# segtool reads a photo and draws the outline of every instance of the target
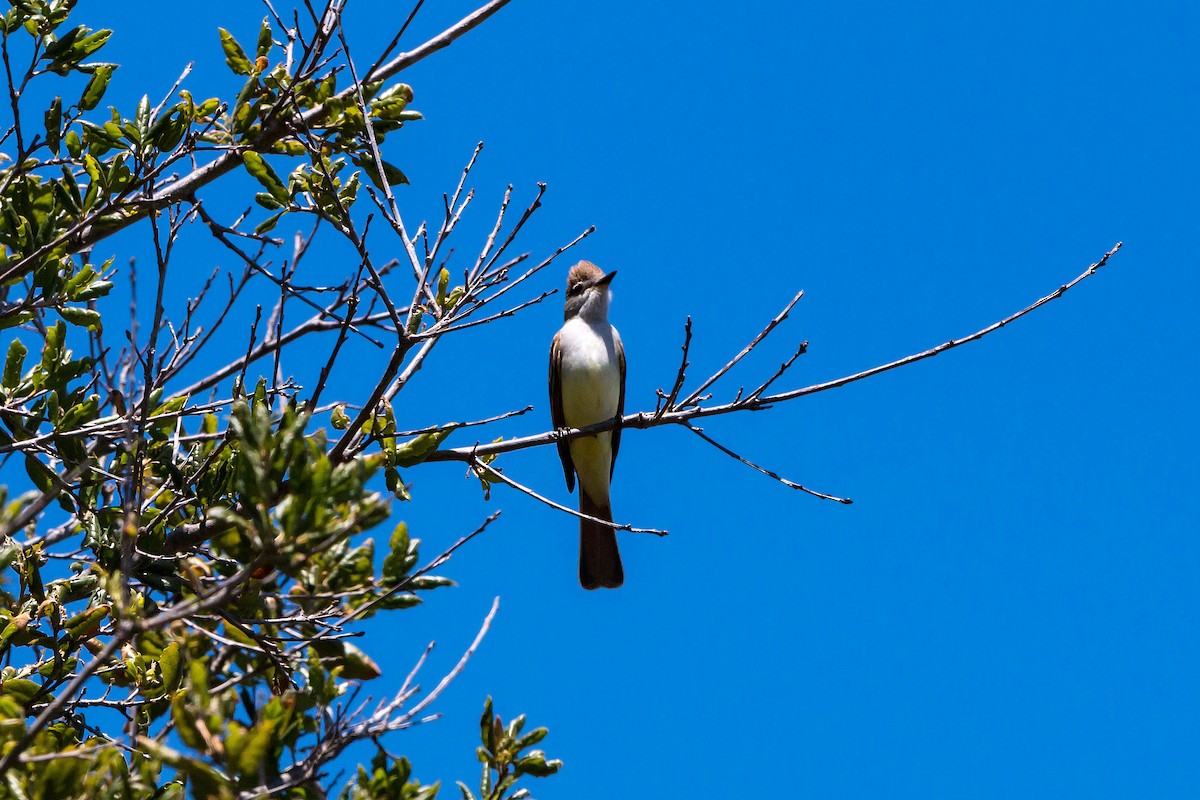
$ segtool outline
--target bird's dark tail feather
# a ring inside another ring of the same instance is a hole
[[[623,584],[624,575],[614,528],[584,519],[580,519],[580,549],[579,576],[582,587],[589,590],[600,588],[617,588]],[[602,507],[592,501],[580,485],[580,511],[584,514],[611,521],[612,517],[610,505],[606,504]]]

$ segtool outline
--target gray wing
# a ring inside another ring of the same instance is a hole
[[[553,340],[550,353],[549,376],[549,388],[552,423],[556,430],[566,427],[565,417],[563,409],[560,375],[561,371],[561,352],[557,334]],[[569,444],[566,440],[558,440],[557,447],[563,467],[568,491],[573,492],[575,481],[575,474],[572,460],[570,455]],[[623,382],[622,384],[622,401],[623,399]]]
[[[623,415],[625,396],[626,368],[625,352],[619,336],[614,327],[614,341],[619,363],[620,385],[619,397],[616,416],[617,421],[612,430],[611,439],[611,450],[612,454],[610,466],[610,481],[612,476],[619,448],[621,433],[621,419]]]

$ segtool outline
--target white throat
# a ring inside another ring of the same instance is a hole
[[[589,324],[606,323],[610,301],[610,292],[607,286],[592,287],[586,291],[583,304],[578,316]]]

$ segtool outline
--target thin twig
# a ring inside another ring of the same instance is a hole
[[[713,406],[692,406],[658,415],[654,412],[639,412],[626,415],[619,421],[622,428],[646,429],[668,424],[681,424],[693,419],[748,410],[757,410],[769,405],[840,387],[938,355],[943,352],[979,339],[1011,323],[1061,296],[1107,264],[1108,260],[1120,250],[1122,244],[1118,243],[1103,257],[1074,279],[1022,309],[972,334],[902,358],[841,378],[773,395],[743,398],[737,401]],[[490,443],[480,443],[470,446],[440,449],[429,455],[426,461],[456,461],[473,464],[481,457],[552,444],[565,440],[611,430],[617,420],[606,420],[580,429],[557,430]]]
[[[681,362],[679,367],[670,393],[665,396],[665,400],[655,413],[656,417],[661,417],[663,413],[674,409],[676,400],[686,379],[686,370],[690,363],[688,359],[689,349],[692,336],[692,319],[690,315],[686,318],[685,327],[685,336],[682,348]]]
[[[657,535],[661,537],[668,535],[668,531],[658,529],[637,527],[624,523],[619,523],[582,513],[547,498],[528,487],[521,484],[505,475],[496,469],[478,459],[474,459],[470,462],[473,470],[490,482],[499,481],[553,508],[584,520],[592,521],[617,530]]]
[[[523,415],[533,410],[534,406],[528,405],[522,408],[510,411],[497,415],[479,420],[455,422],[437,425],[432,425],[422,428],[404,431],[399,431],[394,434],[397,438],[415,436],[434,432],[487,425],[502,420]]]
[[[748,460],[711,438],[700,429],[689,424],[685,423],[685,427],[722,452],[738,461],[792,489],[801,491],[821,499],[829,500],[848,505],[854,502],[849,498],[839,497],[813,490],[784,478],[772,471],[756,464]]]
[[[792,366],[799,357],[807,352],[808,342],[806,341],[797,346],[797,350],[788,359],[783,362],[774,374],[761,384],[748,395],[746,399],[753,399],[760,396],[779,378]]]
[[[781,323],[786,319],[790,311],[803,296],[804,292],[801,289],[777,316],[771,320],[768,324],[747,346],[690,394],[679,405],[684,408],[695,403],[705,391],[730,370],[743,358],[747,355]]]
[[[462,537],[435,558],[428,564],[410,575],[389,590],[350,612],[338,621],[333,627],[337,628],[363,615],[380,603],[412,585],[413,581],[446,563],[455,551],[485,531],[489,525],[501,515],[501,511],[497,510],[491,514],[472,532]]]
[[[491,608],[474,640],[454,667],[442,679],[435,688],[404,715],[411,720],[438,697],[441,693],[462,671],[485,637],[498,610],[500,598],[496,596],[493,601]]]

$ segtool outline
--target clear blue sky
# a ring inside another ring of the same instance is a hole
[[[720,398],[769,374],[801,339],[811,343],[788,386],[839,377],[970,332],[1053,290],[1123,239],[1126,247],[1105,270],[1060,300],[982,342],[878,378],[761,413],[709,420],[706,431],[793,480],[856,500],[849,508],[795,493],[730,460],[681,429],[626,433],[616,471],[613,506],[620,520],[671,530],[668,539],[622,534],[627,583],[619,592],[584,593],[576,584],[576,522],[502,488],[486,504],[459,465],[412,469],[414,503],[396,510],[432,554],[502,507],[501,521],[442,570],[460,583],[417,609],[373,621],[364,644],[387,670],[371,689],[394,692],[429,639],[439,644],[424,674],[428,687],[460,656],[496,594],[501,612],[480,651],[438,704],[443,720],[392,737],[388,748],[412,756],[418,778],[478,781],[473,751],[483,696],[552,730],[545,750],[567,762],[559,776],[530,786],[541,800],[629,797],[1179,797],[1199,795],[1200,670],[1195,305],[1197,301],[1200,6],[1190,2],[847,3],[515,1],[488,24],[406,74],[426,119],[389,139],[388,154],[413,180],[400,197],[411,222],[435,215],[478,139],[487,146],[474,180],[478,203],[456,247],[468,259],[508,182],[520,203],[544,180],[551,188],[522,245],[540,258],[593,223],[599,230],[577,253],[619,273],[612,314],[629,352],[627,411],[647,409],[674,377],[684,317],[694,317],[693,379],[724,363],[801,287],[807,294],[771,343],[716,388]],[[545,351],[561,317],[558,297],[500,325],[445,341],[397,407],[412,427],[538,406],[490,436],[546,430]],[[216,26],[252,42],[263,10],[249,2],[127,6],[84,1],[79,20],[118,30],[104,55],[122,64],[108,99],[130,105],[145,91],[159,98],[188,59],[198,61],[191,91],[232,97],[240,84],[222,65]],[[359,61],[367,63],[400,23],[406,7],[353,0],[346,24]],[[545,447],[501,459],[508,473],[568,503],[555,450]],[[457,20],[472,2],[427,2],[409,45]],[[364,350],[343,374],[342,397],[359,400],[374,364]],[[313,280],[340,278],[352,260],[332,245],[309,264]],[[529,290],[559,286],[569,259]],[[213,265],[197,251],[196,275]]]

